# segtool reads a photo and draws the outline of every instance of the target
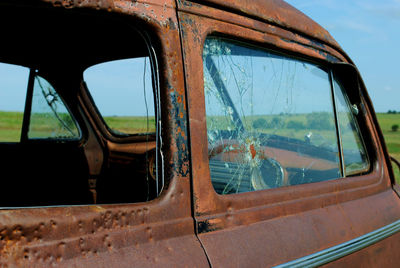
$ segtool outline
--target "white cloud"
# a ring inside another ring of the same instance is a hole
[[[357,2],[357,6],[371,13],[373,13],[377,15],[386,17],[394,19],[400,19],[400,0],[387,0],[385,1],[359,1]]]

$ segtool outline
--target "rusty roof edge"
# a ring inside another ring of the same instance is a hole
[[[294,31],[303,36],[308,37],[331,47],[339,51],[347,60],[352,61],[328,31],[306,15],[294,7],[282,0],[271,0],[267,1],[261,0],[177,0],[179,10],[180,6],[179,3],[183,4],[187,7],[191,3],[195,3],[232,12],[239,15],[243,15],[275,25],[288,30]]]

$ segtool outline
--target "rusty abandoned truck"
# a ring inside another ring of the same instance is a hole
[[[13,267],[313,267],[317,266],[398,267],[400,262],[400,191],[395,181],[389,156],[363,81],[351,60],[327,31],[290,5],[279,0],[10,0],[0,2],[2,37],[0,57],[1,87],[1,168],[2,172],[0,203],[0,267]],[[13,106],[18,98],[20,109]],[[11,121],[20,127],[9,127]]]

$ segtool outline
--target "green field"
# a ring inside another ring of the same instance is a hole
[[[400,126],[400,113],[396,114],[388,114],[378,113],[377,116],[380,126],[384,136],[385,142],[389,151],[390,155],[391,155],[395,158],[400,161],[400,128],[397,132],[392,131],[392,127],[395,123]],[[394,165],[396,175],[396,179],[400,184],[400,173],[398,168]]]
[[[400,128],[397,132],[392,131],[392,127],[395,123],[400,126],[400,114],[377,113],[377,117],[381,127],[389,153],[397,159],[400,160]],[[105,120],[110,127],[125,133],[133,133],[154,132],[155,126],[154,117],[150,117],[148,125],[147,122],[146,117],[106,117]],[[5,142],[18,142],[20,138],[23,114],[19,112],[0,112],[0,141]],[[288,136],[294,138],[302,138],[307,133],[307,129],[298,129],[295,131],[287,127],[277,127],[273,134]],[[287,126],[290,121],[305,125],[306,121],[304,115],[293,115],[280,122],[280,123]],[[219,129],[234,127],[227,123],[222,122],[220,117],[209,117],[207,122],[210,129],[213,120],[215,125],[216,123]],[[255,117],[250,119],[248,118],[247,122],[254,125],[254,121],[260,118],[263,118],[269,122],[273,121],[273,118],[265,117]],[[396,177],[400,183],[400,171],[395,167]],[[44,132],[49,128],[43,121],[42,127]],[[320,133],[324,134],[325,130],[320,130]],[[333,139],[327,134],[326,136]],[[297,129],[295,125],[293,129]]]
[[[33,137],[39,138],[52,137],[52,135],[57,135],[67,137],[74,137],[78,135],[77,130],[69,116],[64,116],[67,114],[59,114],[62,118],[65,124],[71,129],[73,133],[70,133],[64,129],[62,129],[62,125],[59,124],[58,119],[51,114],[34,114],[31,118],[31,126],[29,131],[29,135],[33,135]],[[105,117],[106,124],[116,133],[125,134],[148,133],[155,132],[155,121],[154,116],[149,116],[149,121],[145,116],[129,117],[121,117],[116,116],[112,117]],[[6,112],[0,111],[0,142],[16,142],[20,141],[23,118],[23,112]]]
[[[21,130],[23,118],[23,113],[19,112],[6,112],[0,111],[0,141],[3,142],[12,142],[19,141],[21,134]]]

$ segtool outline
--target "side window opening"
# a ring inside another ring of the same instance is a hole
[[[0,142],[20,142],[23,135],[26,135],[28,139],[79,139],[80,134],[76,123],[59,95],[47,80],[36,74],[34,76],[33,96],[31,99],[27,93],[30,68],[10,64],[0,63],[1,80],[1,104],[0,109],[1,113],[0,122]],[[26,133],[22,133],[24,129],[23,124],[24,111],[27,101],[32,109],[28,112],[29,118],[29,122],[24,122],[29,126]]]
[[[23,13],[27,20],[35,21],[35,25],[22,25],[16,28],[20,34],[15,38],[7,38],[7,54],[0,55],[3,61],[14,64],[0,64],[0,148],[2,152],[0,163],[5,175],[1,185],[6,189],[19,189],[3,193],[0,197],[0,208],[19,208],[45,206],[59,206],[145,202],[157,198],[164,188],[162,165],[160,104],[158,94],[158,73],[154,47],[150,53],[150,37],[135,28],[132,23],[109,15],[61,10],[49,13],[39,8],[35,14],[21,7],[17,14]],[[58,46],[48,46],[36,41],[31,46],[23,47],[28,36],[38,28],[43,35],[52,36],[52,43],[64,45],[71,48],[60,53]],[[15,12],[2,12],[2,21],[15,21]],[[81,90],[86,81],[90,97]],[[49,21],[57,25],[59,31],[55,32],[49,25]],[[19,99],[17,106],[10,106],[14,97]],[[86,46],[76,46],[77,39]]]
[[[365,167],[365,150],[358,146],[360,140],[354,141],[359,135],[358,131],[340,132],[345,141],[350,140],[350,146],[340,144],[336,124],[337,119],[340,123],[350,125],[355,121],[349,118],[348,106],[341,106],[343,95],[336,96],[335,101],[340,103],[337,114],[333,103],[334,93],[331,82],[331,73],[324,67],[225,39],[216,37],[209,37],[205,43],[203,52],[204,72],[204,86],[206,102],[206,111],[210,172],[212,183],[217,193],[226,194],[245,192],[336,179],[357,172]],[[346,174],[342,174],[340,145],[343,147]]]
[[[98,181],[98,203],[119,203],[151,200],[158,196],[163,187],[162,175],[157,173],[161,162],[159,148],[160,141],[158,132],[159,112],[157,108],[157,97],[155,87],[151,59],[147,52],[137,53],[141,56],[131,58],[112,60],[93,65],[87,68],[83,74],[85,84],[98,113],[98,116],[104,127],[108,141],[110,153],[106,165]],[[139,152],[136,148],[142,148]]]
[[[4,173],[2,182],[4,189],[18,189],[14,191],[4,191],[0,198],[0,207],[23,207],[76,204],[83,202],[87,203],[84,175],[86,171],[84,160],[79,153],[78,142],[68,143],[80,139],[80,132],[78,126],[70,112],[58,93],[45,78],[41,77],[34,69],[17,65],[0,63],[0,89],[2,96],[1,100],[0,129],[0,149],[2,153],[0,157],[1,167]]]
[[[13,172],[17,178],[26,177],[24,170],[38,179],[27,182],[23,181],[20,188],[21,195],[0,198],[0,207],[22,207],[60,205],[93,204],[93,200],[88,183],[89,176],[85,154],[77,144],[67,142],[81,139],[80,128],[59,94],[50,82],[33,70],[33,82],[31,88],[28,87],[29,68],[0,63],[1,70],[5,77],[18,77],[10,82],[5,79],[0,93],[5,97],[1,106],[0,119],[0,142],[13,142],[15,146],[1,145],[4,155],[2,163],[15,171],[19,165],[21,172]],[[155,101],[149,56],[111,61],[89,67],[84,76],[96,104],[99,103],[98,109],[112,134],[122,139],[122,143],[114,143],[109,150],[108,158],[104,161],[100,173],[96,175],[95,189],[96,193],[95,202],[101,204],[143,202],[153,199],[162,191],[163,185],[157,170],[160,162],[157,151],[158,146]],[[8,99],[20,96],[19,106],[8,108],[7,97],[7,90],[15,90]],[[139,141],[124,141],[123,138],[140,137]],[[29,120],[24,121],[24,111],[27,107]],[[21,142],[24,128],[27,139]],[[46,141],[65,141],[60,143],[50,143]],[[104,153],[103,148],[93,153]],[[56,185],[64,185],[58,190]],[[56,175],[58,180],[52,180]],[[35,191],[41,193],[36,196]],[[12,179],[9,184],[14,184]],[[45,190],[49,185],[49,191]],[[29,106],[24,106],[28,102]],[[11,130],[16,129],[15,133]]]
[[[84,79],[91,95],[101,116],[108,128],[114,135],[119,136],[140,135],[155,134],[156,129],[155,118],[155,112],[152,79],[150,64],[150,58],[144,57],[125,59],[101,63],[90,67],[84,71]]]

